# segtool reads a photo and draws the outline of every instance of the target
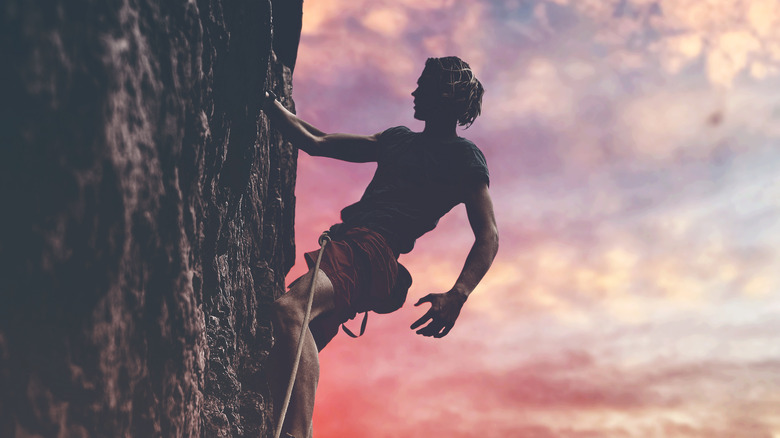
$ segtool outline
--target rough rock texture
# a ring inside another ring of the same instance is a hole
[[[300,29],[301,1],[259,0],[5,0],[0,7],[2,117],[0,121],[0,197],[3,207],[0,241],[0,437],[183,437],[272,436],[272,413],[262,365],[273,342],[264,309],[283,290],[285,274],[294,260],[293,236],[295,151],[272,132],[260,110],[264,87],[272,88],[290,104],[291,80]]]

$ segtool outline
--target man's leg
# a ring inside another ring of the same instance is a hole
[[[312,270],[291,285],[290,290],[275,301],[273,305],[273,326],[275,342],[271,356],[270,382],[274,403],[275,415],[278,422],[294,361],[300,332],[304,317],[310,289]],[[315,396],[319,375],[319,365],[317,348],[308,326],[304,328],[303,348],[297,375],[282,432],[291,434],[297,438],[306,438],[310,435]],[[335,309],[333,287],[331,282],[320,269],[315,280],[315,292],[310,319]]]

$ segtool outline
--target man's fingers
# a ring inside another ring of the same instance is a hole
[[[432,337],[437,337],[437,334],[442,330],[442,325],[436,321],[432,321],[431,323],[417,331],[417,333],[424,336]]]
[[[433,331],[431,327],[433,323],[431,323],[417,331],[416,333],[424,336],[428,336],[429,337],[433,335]]]
[[[428,311],[419,319],[412,324],[410,328],[415,329],[429,320],[433,318],[432,317],[431,311]]]
[[[413,306],[418,306],[425,302],[432,302],[433,294],[429,294],[419,299],[417,303]]]
[[[451,324],[447,326],[445,326],[441,332],[435,335],[434,336],[434,337],[439,338],[441,338],[445,336],[449,333],[452,328]]]
[[[413,330],[419,328],[416,333],[424,336],[431,337],[440,338],[448,334],[454,323],[454,318],[450,318],[448,314],[444,315],[435,300],[443,294],[429,294],[417,300],[419,301],[414,306],[418,306],[423,303],[428,302],[433,306],[419,319],[412,324],[410,328]]]

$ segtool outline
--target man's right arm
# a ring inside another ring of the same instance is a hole
[[[367,136],[348,134],[327,134],[301,119],[283,107],[281,103],[275,99],[270,99],[267,93],[263,110],[281,132],[296,146],[310,155],[328,157],[351,162],[368,162],[377,161],[378,155],[378,134]]]

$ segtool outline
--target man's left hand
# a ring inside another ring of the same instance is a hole
[[[414,306],[418,306],[426,302],[431,303],[431,307],[422,317],[412,324],[410,328],[413,330],[422,325],[428,323],[424,327],[420,328],[416,333],[424,336],[440,338],[448,334],[458,317],[462,307],[466,299],[465,295],[458,292],[453,289],[445,293],[429,294],[419,300]]]

